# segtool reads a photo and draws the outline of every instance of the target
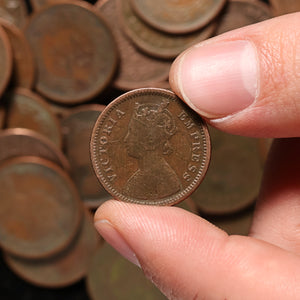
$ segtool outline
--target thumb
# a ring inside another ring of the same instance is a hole
[[[232,31],[203,42],[183,52],[173,63],[170,73],[170,83],[173,90],[191,107],[206,118],[213,126],[230,133],[258,137],[293,137],[300,136],[300,48],[300,12],[276,18]]]

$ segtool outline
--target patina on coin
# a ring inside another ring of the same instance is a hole
[[[84,217],[79,231],[74,239],[68,247],[53,257],[40,260],[28,260],[16,257],[5,253],[5,259],[9,267],[18,275],[25,280],[39,286],[53,288],[57,288],[67,286],[76,282],[86,276],[91,260],[98,247],[100,239],[99,236],[94,227],[91,215],[88,211],[85,211]]]
[[[94,128],[91,141],[91,154],[94,169],[101,183],[116,199],[128,202],[153,205],[173,205],[185,199],[195,190],[202,180],[208,167],[210,156],[210,140],[207,127],[202,119],[182,102],[173,92],[164,89],[146,88],[131,91],[119,97],[104,110],[97,121]]]
[[[137,14],[146,22],[159,30],[171,33],[188,33],[200,28],[207,24],[220,12],[226,1],[224,0],[176,0],[178,1],[170,0],[131,0],[131,3]]]
[[[89,100],[103,90],[110,82],[116,68],[117,56],[116,45],[110,30],[106,23],[91,5],[82,1],[76,1],[74,0],[48,6],[33,15],[25,29],[25,34],[32,48],[38,70],[36,88],[40,93],[54,101],[67,104],[73,104]]]
[[[141,269],[136,266],[125,259],[110,246],[106,243],[104,246],[99,248],[92,258],[86,281],[87,289],[88,293],[92,300],[100,300],[104,299],[115,300],[130,300],[134,299],[161,300],[166,300],[166,297],[150,281],[146,279]]]
[[[43,258],[52,255],[61,251],[68,246],[75,236],[78,230],[82,216],[82,207],[77,190],[72,182],[65,172],[54,164],[46,160],[35,157],[20,157],[7,160],[0,165],[0,185],[1,195],[0,218],[0,243],[4,250],[16,256],[33,259]]]

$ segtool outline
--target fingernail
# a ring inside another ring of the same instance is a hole
[[[105,220],[100,220],[94,223],[97,230],[104,239],[114,248],[125,258],[131,262],[139,267],[141,267],[139,262],[134,252],[133,251],[124,239],[120,234],[113,226],[109,221],[104,219]]]
[[[175,61],[172,72],[174,92],[179,92],[186,103],[199,113],[209,118],[215,118],[222,117],[233,114],[244,109],[253,103],[258,93],[258,78],[259,74],[257,53],[254,45],[249,41],[238,40],[220,43],[214,43],[196,46],[190,49]]]

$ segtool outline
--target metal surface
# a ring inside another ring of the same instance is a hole
[[[28,17],[28,13],[26,5],[25,0],[0,0],[0,17],[1,17],[16,25],[17,26],[22,29],[27,21]]]
[[[208,130],[203,120],[186,105],[173,93],[167,90],[146,88],[131,91],[121,96],[111,103],[102,113],[96,123],[93,132],[91,142],[91,153],[93,165],[96,174],[103,185],[116,199],[128,202],[153,205],[173,205],[185,199],[195,190],[202,180],[208,167],[210,156],[210,142]]]

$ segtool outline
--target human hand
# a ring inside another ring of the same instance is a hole
[[[292,138],[276,140],[271,149],[267,163],[261,190],[249,237],[229,236],[224,232],[201,218],[176,207],[153,207],[130,204],[114,201],[108,201],[99,208],[95,216],[96,226],[101,235],[122,254],[131,261],[141,266],[147,277],[155,283],[169,299],[300,299],[300,293],[300,155],[300,121],[300,14],[291,14],[230,32],[204,42],[186,51],[176,59],[171,71],[170,80],[173,90],[190,106],[204,116],[211,125],[226,132],[248,136],[261,137]]]

